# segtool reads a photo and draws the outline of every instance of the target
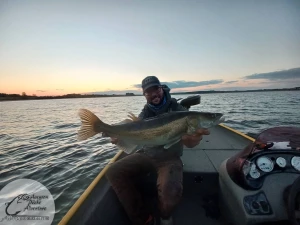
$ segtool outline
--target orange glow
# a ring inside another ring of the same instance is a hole
[[[5,80],[1,79],[0,92],[10,94],[20,94],[24,92],[28,95],[47,96],[51,95],[52,96],[63,95],[73,93],[104,92],[107,91],[125,91],[127,90],[140,92],[140,89],[132,87],[132,85],[138,83],[142,78],[136,81],[138,79],[125,79],[122,77],[113,76],[95,77],[91,80],[83,75],[76,74],[73,76],[66,74],[64,77],[62,76],[58,79],[49,75],[42,78],[35,76],[22,77],[16,81],[8,76]],[[172,92],[182,92],[206,90],[219,90],[217,89],[228,90],[254,88],[263,88],[267,84],[261,80],[239,80],[236,82],[227,84],[225,80],[222,84],[205,85],[205,86],[172,89]]]

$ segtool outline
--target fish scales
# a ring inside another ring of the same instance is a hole
[[[135,131],[133,130],[139,131],[148,129],[155,128],[158,126],[162,126],[165,124],[171,123],[176,120],[180,119],[189,115],[187,112],[183,112],[179,111],[181,112],[171,112],[167,114],[163,114],[156,117],[154,117],[147,119],[138,121],[134,121],[131,123],[123,124],[119,125],[115,125],[114,127],[121,130],[130,131]]]
[[[177,135],[186,131],[188,127],[186,122],[187,118],[185,117],[183,118],[177,119],[170,123],[163,124],[162,126],[158,126],[141,130],[130,130],[126,132],[125,136],[127,137],[131,137],[136,138],[138,137],[144,140],[149,140],[159,138],[165,138],[170,139],[168,138],[175,136],[179,136]]]

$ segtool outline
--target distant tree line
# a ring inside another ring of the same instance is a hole
[[[45,99],[56,99],[75,98],[87,98],[106,97],[114,97],[129,96],[127,95],[106,94],[77,94],[75,93],[58,96],[37,96],[34,94],[32,95],[28,95],[24,92],[21,93],[23,94],[12,94],[0,93],[0,101],[22,100],[26,100]],[[135,96],[133,95],[128,95],[131,96]]]
[[[75,93],[58,96],[36,96],[35,94],[31,95],[27,95],[24,91],[22,94],[12,94],[0,93],[0,101],[24,100],[46,99],[55,99],[76,98],[87,98],[108,97],[117,97],[128,96],[126,97],[135,96],[140,96],[133,93],[117,94],[77,94]],[[277,91],[299,91],[300,87],[294,87],[294,88],[272,89],[267,89],[249,90],[245,90],[223,91],[217,91],[213,90],[207,91],[200,91],[186,92],[182,92],[172,93],[172,95],[187,94],[200,94],[221,93],[228,93],[249,92],[256,92]]]

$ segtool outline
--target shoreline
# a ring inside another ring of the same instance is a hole
[[[1,94],[0,97],[0,102],[3,101],[10,101],[31,100],[45,100],[58,99],[89,98],[97,98],[118,97],[129,97],[144,96],[141,94],[135,94],[131,93],[129,94],[77,94],[70,94],[59,96],[31,96],[23,95],[23,96],[15,94]],[[188,94],[192,95],[199,94],[208,94],[229,93],[236,93],[257,92],[262,92],[283,91],[300,91],[300,87],[294,87],[296,88],[278,89],[265,89],[249,90],[245,90],[223,91],[204,91],[182,92],[175,92],[170,94],[173,95],[183,95]]]

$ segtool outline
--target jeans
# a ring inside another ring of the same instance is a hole
[[[106,173],[106,175],[113,188],[133,225],[144,225],[150,214],[144,204],[143,197],[137,188],[134,181],[140,177],[152,171],[157,171],[157,180],[156,184],[158,193],[157,192],[158,200],[158,208],[161,218],[169,218],[172,212],[181,199],[183,188],[182,184],[183,168],[182,162],[179,156],[173,155],[168,155],[155,158],[142,153],[135,153],[115,162],[116,163],[111,164]]]

